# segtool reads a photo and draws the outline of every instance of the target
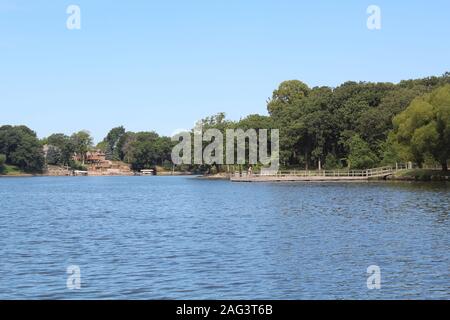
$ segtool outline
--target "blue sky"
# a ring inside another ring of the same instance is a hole
[[[450,2],[446,0],[383,1],[287,0],[226,0],[118,1],[84,0],[75,1],[42,0],[26,1],[0,0],[0,124],[26,124],[43,137],[55,132],[69,133],[88,128],[98,143],[113,126],[123,125],[132,131],[151,130],[167,135],[181,128],[191,128],[196,120],[221,111],[226,112],[228,117],[235,120],[252,113],[266,114],[266,100],[282,80],[299,79],[311,86],[323,85],[336,86],[347,80],[396,82],[400,80],[441,74],[450,70]],[[382,30],[367,30],[367,7],[372,4],[379,5],[382,13]],[[81,7],[81,30],[68,30],[66,9],[71,3]]]

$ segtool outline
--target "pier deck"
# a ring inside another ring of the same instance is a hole
[[[229,179],[233,182],[284,182],[307,181],[361,181],[379,178],[384,178],[406,168],[392,167],[379,167],[381,168],[376,168],[364,170],[327,170],[305,171],[300,171],[280,172],[273,174],[256,174],[236,173]]]

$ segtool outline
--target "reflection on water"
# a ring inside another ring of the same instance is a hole
[[[0,179],[0,298],[53,298],[57,299],[88,298],[122,298],[153,299],[157,298],[210,299],[238,298],[259,299],[317,299],[350,298],[374,299],[449,298],[450,192],[449,183],[298,183],[234,184],[227,181],[211,181],[181,177],[57,177],[41,178]],[[66,269],[71,264],[81,268],[81,290],[73,291],[66,288]],[[368,290],[366,268],[371,265],[380,265],[382,279],[381,290]]]

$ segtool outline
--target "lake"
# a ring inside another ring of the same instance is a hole
[[[198,179],[191,177],[37,177],[33,178],[0,178],[0,299],[408,299],[450,299],[450,184],[378,182],[338,183],[272,183],[250,184]],[[78,266],[81,274],[81,289],[70,290],[66,284],[68,277],[67,268],[72,265]],[[380,266],[381,288],[369,290],[367,284],[367,268],[372,265]]]

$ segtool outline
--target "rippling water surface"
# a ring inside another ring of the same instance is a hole
[[[379,299],[450,298],[450,189],[449,184],[355,183],[235,184],[225,181],[209,181],[184,177],[45,177],[39,178],[0,178],[0,299],[40,298],[53,299],[207,299],[331,299],[336,298]],[[71,265],[79,265],[81,272],[81,290],[70,290],[66,288],[67,268]],[[381,267],[381,290],[367,290],[367,268],[370,264]]]

